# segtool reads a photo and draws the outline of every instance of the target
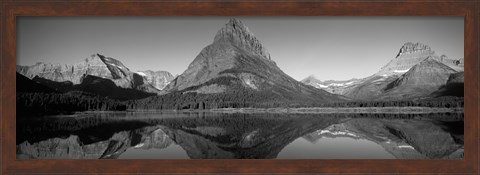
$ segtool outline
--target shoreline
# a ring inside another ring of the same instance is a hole
[[[465,108],[442,108],[420,107],[343,107],[339,108],[329,107],[308,107],[306,108],[230,108],[210,109],[209,111],[215,112],[236,113],[290,113],[311,114],[334,113],[374,113],[405,114],[413,114],[436,113],[463,113]]]
[[[303,107],[301,108],[226,108],[206,109],[200,110],[196,109],[174,110],[144,110],[140,109],[136,110],[116,111],[85,111],[80,113],[87,113],[110,112],[210,112],[233,113],[281,113],[304,114],[311,114],[334,113],[376,113],[399,114],[414,114],[437,113],[463,113],[465,108],[446,108],[424,107]]]

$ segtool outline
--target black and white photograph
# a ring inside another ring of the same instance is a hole
[[[16,19],[16,158],[21,160],[36,159],[464,159],[464,16],[288,16],[201,16],[75,17],[21,16]]]

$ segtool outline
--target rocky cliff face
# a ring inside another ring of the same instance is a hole
[[[174,78],[172,74],[166,71],[155,71],[148,70],[144,71],[141,71],[135,72],[145,78],[147,83],[151,84],[152,85],[156,88],[160,90],[161,90],[173,80]]]
[[[47,63],[40,63],[30,66],[17,66],[17,72],[31,79],[37,77],[56,82],[69,82],[75,85],[83,84],[84,79],[89,76],[97,77],[102,79],[111,80],[114,84],[120,88],[133,89],[150,93],[158,93],[159,91],[145,78],[129,70],[123,63],[116,59],[98,54],[93,54],[81,62],[71,65],[66,65]]]
[[[164,94],[173,92],[184,91],[209,94],[216,93],[224,93],[232,89],[244,88],[257,93],[265,92],[269,92],[282,98],[291,100],[305,98],[321,101],[333,101],[341,99],[341,97],[305,85],[295,80],[286,74],[276,66],[275,62],[271,60],[267,51],[242,22],[236,19],[231,19],[223,28],[218,31],[212,44],[204,48],[183,73],[173,80],[163,91]]]
[[[266,59],[271,60],[270,55],[266,48],[262,44],[244,24],[239,20],[232,17],[227,24],[221,29],[217,33],[214,39],[214,43],[224,42],[233,44],[246,50],[256,54]]]

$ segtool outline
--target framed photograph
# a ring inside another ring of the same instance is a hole
[[[1,174],[70,173],[82,174],[115,173],[137,174],[142,173],[414,173],[479,174],[478,67],[480,5],[477,1],[336,2],[296,1],[179,1],[100,2],[82,1],[42,1],[30,2],[2,1],[1,62]]]

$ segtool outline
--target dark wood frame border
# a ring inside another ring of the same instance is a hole
[[[140,1],[113,1],[77,0],[73,2],[64,0],[48,1],[16,0],[2,0],[0,5],[1,25],[1,52],[0,56],[1,104],[1,135],[0,139],[1,155],[1,173],[8,174],[41,173],[45,174],[60,173],[176,173],[337,173],[455,173],[479,174],[479,97],[479,32],[479,1],[475,0],[460,1],[448,0],[439,1],[421,0],[397,2],[393,1],[371,1],[365,2],[353,1],[345,2],[329,1],[325,2],[307,1],[249,1],[245,2],[235,1]],[[16,124],[16,95],[15,77],[16,61],[16,16],[463,16],[465,20],[465,127],[465,158],[461,160],[16,160],[15,132]]]

